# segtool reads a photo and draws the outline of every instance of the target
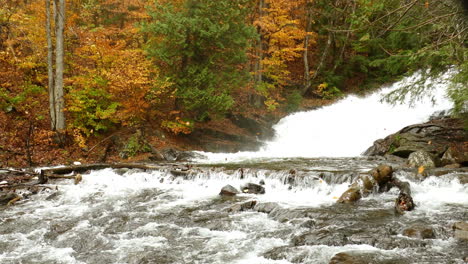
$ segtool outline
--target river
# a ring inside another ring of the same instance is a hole
[[[468,255],[468,243],[453,238],[452,223],[468,220],[468,186],[459,182],[464,173],[455,171],[441,176],[430,175],[423,181],[414,178],[415,172],[405,169],[396,170],[395,176],[410,183],[417,209],[401,216],[395,215],[393,205],[399,190],[369,195],[353,205],[336,203],[337,199],[359,175],[383,163],[398,167],[402,164],[388,162],[380,158],[360,157],[361,153],[375,140],[410,124],[425,120],[435,111],[450,108],[450,103],[440,95],[438,105],[423,103],[412,109],[405,105],[395,107],[379,102],[380,95],[402,84],[397,83],[365,98],[350,96],[335,104],[318,110],[294,114],[285,118],[276,125],[277,136],[257,152],[246,152],[231,154],[201,153],[205,156],[188,164],[162,164],[162,169],[151,171],[120,169],[116,170],[108,169],[93,171],[83,174],[83,180],[78,186],[68,181],[58,181],[48,184],[51,188],[13,206],[0,210],[0,263],[159,263],[244,263],[248,264],[329,263],[334,255],[341,252],[347,252],[372,263],[464,263],[462,259]],[[222,197],[218,195],[222,187],[228,184],[238,188],[249,183],[264,183],[266,194],[241,194],[234,197]],[[430,229],[432,233],[422,238],[407,237],[407,230]],[[239,210],[240,205],[254,200],[256,204],[253,209]],[[177,169],[186,166],[193,166],[189,173],[177,173]]]

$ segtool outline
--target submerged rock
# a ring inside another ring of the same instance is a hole
[[[276,209],[280,208],[280,206],[276,203],[272,202],[269,202],[265,203],[260,203],[255,205],[254,210],[255,210],[259,212],[269,214]]]
[[[413,238],[426,239],[434,239],[435,237],[435,233],[433,229],[433,228],[425,226],[419,225],[415,225],[403,230],[402,234],[405,236]]]
[[[235,196],[235,195],[240,193],[236,188],[230,185],[227,185],[223,187],[220,192],[219,195],[224,196]]]
[[[336,254],[330,261],[329,264],[384,264],[397,263],[402,264],[409,263],[408,261],[399,257],[391,256],[384,255],[378,252],[372,251],[347,251],[349,252],[344,252]]]
[[[258,194],[265,194],[265,188],[262,186],[258,184],[250,183],[247,184],[241,187],[241,189],[243,193]]]
[[[461,240],[465,240],[468,241],[468,222],[458,222],[453,225],[454,235],[454,237]]]
[[[231,207],[226,211],[230,212],[239,212],[249,210],[254,208],[257,203],[257,201],[253,201],[255,200],[246,202],[243,203],[237,204]]]

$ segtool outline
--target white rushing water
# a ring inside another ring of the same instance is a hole
[[[3,212],[0,222],[0,263],[210,263],[216,264],[233,263],[254,263],[277,264],[297,263],[294,259],[301,255],[304,263],[327,263],[336,253],[352,250],[377,252],[383,256],[393,257],[412,253],[399,250],[384,250],[368,245],[353,245],[335,246],[317,245],[292,247],[285,252],[284,259],[276,260],[267,258],[263,255],[271,249],[290,245],[291,236],[306,229],[295,226],[292,222],[280,221],[265,214],[251,211],[226,214],[226,210],[232,206],[231,202],[222,200],[217,193],[224,184],[231,184],[237,187],[244,183],[265,180],[267,193],[263,195],[241,194],[239,202],[254,199],[260,203],[273,202],[289,210],[297,208],[326,208],[335,203],[336,197],[347,188],[346,184],[329,184],[320,181],[291,189],[281,181],[282,173],[265,175],[263,171],[249,172],[240,180],[238,173],[221,171],[201,172],[190,179],[175,178],[169,173],[160,171],[148,172],[130,172],[120,175],[110,168],[83,175],[83,181],[77,186],[64,181],[58,183],[59,194],[51,198],[49,193],[42,193],[32,202],[26,202]],[[440,178],[432,177],[422,183],[410,181],[418,210],[404,218],[429,219],[438,215],[450,215],[456,205],[462,212],[468,203],[468,186],[461,184],[456,177],[449,176]],[[395,194],[396,189],[387,194],[370,196],[364,199],[364,203],[371,202],[385,210],[392,210]],[[440,242],[434,240],[431,245],[441,253],[452,245],[450,240]],[[156,255],[166,261],[151,260]],[[166,255],[174,260],[164,259]]]
[[[448,72],[435,80],[427,80],[426,85],[432,85],[432,89],[413,105],[409,99],[400,104],[393,105],[382,101],[383,96],[405,85],[413,83],[420,78],[419,74],[406,78],[365,97],[351,95],[332,105],[309,111],[292,114],[284,118],[274,127],[277,136],[271,141],[266,143],[264,147],[256,152],[241,152],[233,154],[203,153],[207,158],[207,162],[233,162],[246,160],[254,158],[313,157],[349,157],[358,156],[372,145],[374,141],[395,132],[408,125],[426,121],[434,112],[452,109],[453,105],[447,96],[446,92],[452,72]]]

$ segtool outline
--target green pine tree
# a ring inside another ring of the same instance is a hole
[[[163,72],[175,84],[178,106],[192,112],[197,120],[204,120],[210,117],[224,115],[233,105],[234,101],[230,94],[233,89],[244,85],[248,78],[248,72],[243,68],[247,60],[246,52],[250,42],[256,35],[254,28],[247,23],[247,19],[250,9],[248,0],[186,0],[179,4],[169,1],[165,3],[157,3],[148,10],[152,21],[142,25],[142,30],[148,34],[147,50],[150,56],[154,57]]]

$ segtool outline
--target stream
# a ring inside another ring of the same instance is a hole
[[[248,264],[329,263],[335,254],[345,252],[366,261],[348,263],[465,263],[463,259],[468,255],[468,242],[453,238],[452,226],[456,222],[468,220],[468,186],[460,181],[468,174],[466,170],[454,170],[441,176],[431,175],[423,180],[416,179],[415,171],[403,168],[403,164],[376,157],[363,157],[359,155],[376,140],[410,124],[426,120],[433,112],[450,108],[449,102],[442,94],[437,105],[423,103],[411,109],[406,105],[394,107],[379,102],[380,95],[402,84],[397,83],[365,98],[350,96],[335,104],[318,110],[293,114],[280,121],[276,127],[277,137],[257,152],[223,153],[199,153],[204,156],[189,163],[161,164],[161,169],[149,171],[134,169],[104,169],[84,173],[82,183],[75,185],[71,181],[61,180],[50,182],[45,190],[8,208],[0,208],[0,263],[68,263],[158,263],[196,263],[205,264],[243,263]],[[372,194],[353,204],[338,204],[337,199],[360,174],[365,173],[382,163],[394,166],[394,176],[410,183],[416,209],[401,216],[394,213],[394,203],[399,190],[393,187],[389,192]],[[220,188],[229,184],[239,189],[246,183],[264,184],[265,194],[252,194],[244,193],[231,197],[219,196]],[[240,209],[247,202],[255,202],[254,208]],[[184,167],[191,168],[188,172],[178,173]],[[421,236],[410,235],[422,229]]]

